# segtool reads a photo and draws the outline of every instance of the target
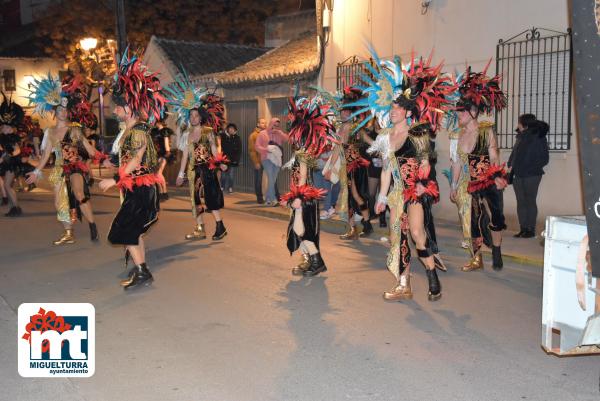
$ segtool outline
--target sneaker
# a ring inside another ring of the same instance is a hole
[[[333,215],[336,215],[336,211],[334,207],[330,207],[329,211],[328,209],[329,217],[335,216]]]
[[[330,214],[329,210],[325,210],[320,212],[320,219],[322,220],[326,220],[330,218],[331,218],[331,214]]]

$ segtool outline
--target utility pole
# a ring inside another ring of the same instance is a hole
[[[593,276],[600,279],[600,105],[600,93],[598,86],[600,79],[600,21],[597,16],[593,1],[574,0],[569,2],[573,34],[573,54],[576,107],[576,114],[578,125],[578,135],[581,175],[583,187],[585,211]],[[600,8],[600,3],[595,6]]]
[[[125,13],[124,0],[115,0],[116,21],[116,25],[118,57],[121,57],[123,53],[127,47],[127,41],[126,24]]]

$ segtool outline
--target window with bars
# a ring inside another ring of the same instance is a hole
[[[16,73],[14,69],[5,69],[2,74],[3,82],[4,82],[3,89],[4,91],[11,92],[16,91]]]
[[[551,128],[547,137],[550,150],[559,151],[569,150],[571,145],[571,110],[572,92],[571,87],[572,65],[571,30],[564,33],[540,28],[533,28],[506,40],[500,40],[497,46],[496,56],[496,72],[502,76],[502,88],[508,99],[508,107],[495,115],[495,119],[500,148],[512,149],[516,139],[516,129],[519,115],[529,113],[536,115],[537,119],[547,122]]]
[[[372,64],[372,60],[359,60],[357,56],[353,56],[337,64],[336,83],[336,87],[340,92],[346,86],[362,85],[366,83],[363,80],[363,75],[369,76],[373,75],[366,66],[368,64]]]

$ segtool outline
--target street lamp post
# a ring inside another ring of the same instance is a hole
[[[100,137],[103,139],[104,138],[103,125],[104,115],[102,93],[102,84],[98,85],[93,85],[98,87],[99,107],[99,112],[98,121],[99,121],[98,125]],[[86,53],[91,54],[96,47],[98,42],[96,38],[84,38],[80,40],[80,46]]]
[[[98,118],[99,122],[98,124],[99,134],[103,141],[105,135],[104,128],[104,113],[103,90],[103,82],[105,75],[101,62],[96,50],[98,45],[98,39],[90,37],[81,39],[79,43],[81,48],[85,53],[86,57],[92,60],[92,65],[86,73],[92,86],[97,88],[98,92],[99,114]],[[110,41],[106,41],[110,45]]]

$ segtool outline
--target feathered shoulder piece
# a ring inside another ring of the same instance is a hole
[[[422,123],[420,124],[416,124],[410,127],[409,132],[410,136],[421,137],[427,135],[431,135],[432,133],[432,128],[430,124],[428,123]]]
[[[386,161],[390,158],[390,150],[389,133],[389,129],[385,128],[387,129],[382,129],[373,142],[366,151],[369,153],[374,155],[379,154],[383,160]]]
[[[301,149],[305,152],[313,156],[318,156],[327,150],[330,145],[339,142],[335,133],[334,122],[334,114],[330,105],[322,104],[318,96],[310,99],[303,97],[290,97],[288,104],[289,142],[297,149]]]
[[[12,101],[12,98],[8,99],[7,98],[3,91],[2,94],[3,100],[0,106],[0,125],[7,125],[15,127],[19,126],[23,120],[24,116],[24,112],[22,107],[16,103]]]
[[[494,127],[495,125],[493,122],[489,121],[480,121],[478,125],[479,129],[481,129],[486,130]]]
[[[146,132],[149,132],[151,128],[151,127],[148,123],[144,122],[138,122],[130,129],[133,130]]]
[[[134,55],[129,55],[128,48],[119,60],[114,78],[113,85],[111,89],[113,100],[117,105],[123,106],[127,106],[136,114],[152,123],[163,118],[166,102],[162,92],[162,88],[160,82],[156,73],[152,73],[142,64],[140,59]]]
[[[491,114],[492,112],[499,111],[507,107],[507,98],[501,88],[501,78],[499,74],[493,77],[487,76],[487,71],[491,62],[491,58],[483,72],[473,72],[469,66],[464,73],[457,78],[458,90],[459,98],[456,104],[456,109],[459,110],[469,111],[473,108],[484,114]]]

